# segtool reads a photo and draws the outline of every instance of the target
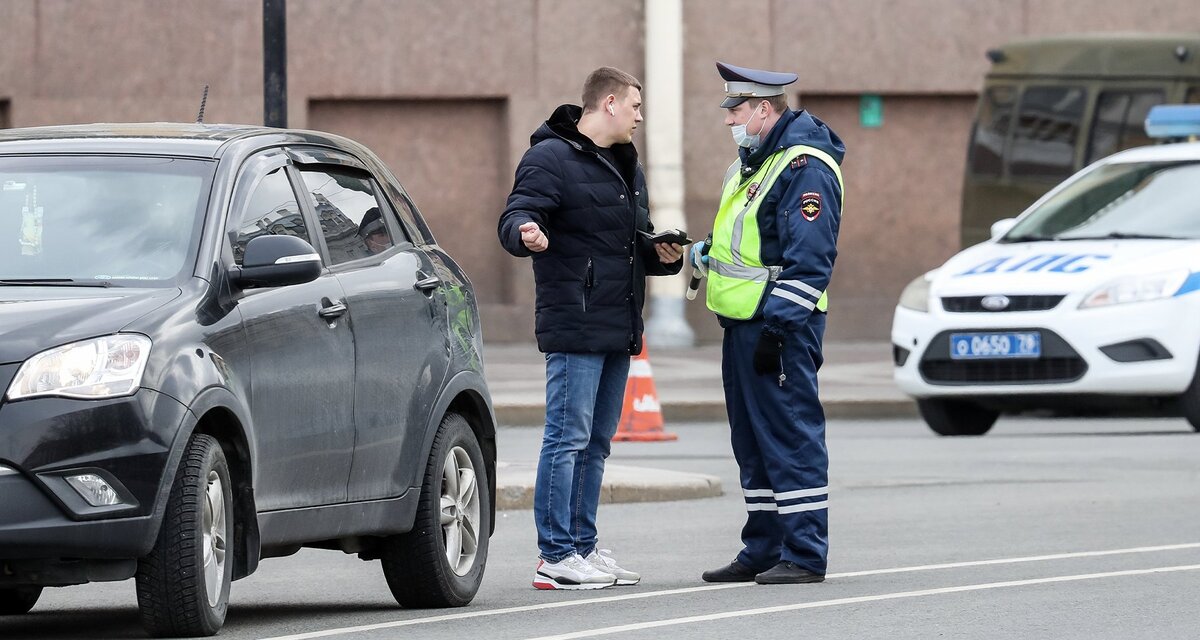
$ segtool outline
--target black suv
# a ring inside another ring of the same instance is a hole
[[[495,419],[484,377],[477,305],[467,276],[439,247],[402,186],[373,153],[350,140],[322,133],[240,126],[150,124],[53,127],[0,131],[0,430],[0,615],[26,613],[46,587],[135,578],[142,623],[153,635],[213,635],[224,623],[231,581],[254,573],[260,560],[314,546],[379,559],[395,600],[406,606],[465,606],[480,586],[494,520]]]

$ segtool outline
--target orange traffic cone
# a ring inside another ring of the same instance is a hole
[[[648,356],[648,349],[644,344],[642,352],[632,359],[626,386],[623,410],[614,441],[672,441],[677,439],[677,435],[663,430],[664,423]]]

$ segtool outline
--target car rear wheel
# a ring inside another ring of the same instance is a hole
[[[17,587],[0,589],[0,615],[21,615],[30,611],[38,600],[42,592],[42,587]]]
[[[989,431],[999,417],[999,412],[987,409],[971,402],[939,399],[920,399],[918,403],[919,414],[935,433],[945,436],[980,436]]]
[[[151,553],[140,560],[136,576],[137,596],[143,625],[152,636],[212,636],[222,628],[227,611],[232,569],[231,534],[233,530],[232,486],[227,462],[219,443],[212,437],[201,434],[193,437],[184,455],[173,485],[158,538]]]
[[[478,441],[465,419],[458,414],[448,414],[443,420],[436,435],[423,481],[422,491],[413,528],[410,532],[386,538],[382,552],[382,568],[391,592],[400,605],[411,608],[466,606],[473,599],[482,580],[488,549],[491,509],[486,469]]]

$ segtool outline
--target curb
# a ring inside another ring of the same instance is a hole
[[[827,419],[901,419],[918,417],[915,401],[908,399],[883,399],[879,400],[836,400],[822,401]],[[721,402],[683,402],[662,404],[663,419],[668,422],[724,422],[728,420],[725,404]],[[499,424],[503,426],[543,426],[545,418],[545,404],[511,404],[493,406]]]
[[[710,475],[617,465],[607,465],[601,490],[601,503],[659,502],[717,497],[723,495],[720,478]],[[515,463],[497,462],[497,510],[511,510],[532,509],[536,463]]]

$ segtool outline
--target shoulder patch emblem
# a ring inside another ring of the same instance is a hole
[[[803,216],[807,221],[814,221],[820,215],[822,199],[820,194],[816,192],[804,192],[801,197],[801,202],[800,209]]]
[[[758,182],[755,182],[750,185],[747,190],[747,202],[753,201],[757,194],[760,186]]]
[[[793,159],[790,164],[790,169],[799,169],[805,167],[807,164],[807,155],[800,155]]]

